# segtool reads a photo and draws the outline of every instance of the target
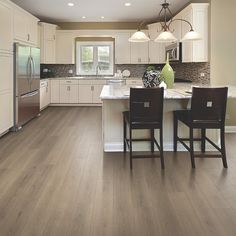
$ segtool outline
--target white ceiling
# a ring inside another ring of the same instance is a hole
[[[164,0],[11,0],[26,10],[38,17],[42,20],[47,20],[57,22],[112,22],[121,21],[134,22],[142,20],[148,20],[157,18],[159,12],[162,4]],[[176,12],[186,5],[191,0],[167,0],[171,4],[170,8],[174,14]],[[67,4],[68,2],[72,2],[76,5],[73,7],[68,7]],[[130,2],[132,5],[129,7],[125,7],[123,3]],[[86,19],[82,19],[82,16],[86,16]],[[101,15],[105,17],[104,19],[101,19]]]

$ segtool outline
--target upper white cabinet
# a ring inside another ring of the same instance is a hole
[[[155,24],[148,25],[149,31],[150,40],[149,43],[149,63],[152,64],[160,64],[165,63],[165,48],[166,44],[153,42],[157,38],[161,31],[161,27],[160,23],[153,23]]]
[[[208,57],[208,43],[209,45],[208,38],[209,33],[208,30],[208,12],[209,4],[205,3],[195,3],[191,4],[183,10],[180,14],[181,18],[188,21],[193,25],[193,29],[201,35],[202,39],[198,41],[190,42],[183,42],[182,48],[182,61],[185,62],[206,62],[209,60]],[[182,37],[190,30],[190,26],[186,23],[182,21],[181,27],[182,25]]]
[[[0,52],[12,52],[13,50],[13,12],[10,6],[7,4],[1,1],[0,2]]]
[[[38,22],[39,20],[35,17],[31,15],[22,9],[16,6],[14,8],[14,37],[15,41],[17,41],[24,42],[24,43],[32,45],[37,46],[38,42]]]
[[[46,64],[52,64],[56,63],[56,30],[57,26],[52,24],[44,23],[40,23],[41,29],[41,63]]]
[[[149,60],[148,52],[149,50],[149,43],[147,42],[143,42],[145,43],[131,43],[131,64],[148,64]],[[148,33],[148,31],[142,31],[145,32],[147,35]],[[135,32],[130,32],[132,33],[136,32],[134,31]]]
[[[73,37],[73,33],[66,31],[68,32],[57,30],[56,35],[56,63],[59,64],[74,64],[75,62],[75,54],[74,56],[75,48],[75,40]]]
[[[130,32],[120,32],[115,34],[115,64],[130,64],[131,58],[131,43],[127,40],[131,37]]]

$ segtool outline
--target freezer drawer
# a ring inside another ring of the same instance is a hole
[[[15,120],[15,125],[16,129],[20,127],[38,115],[40,111],[40,107],[39,100],[40,102],[39,95],[39,90],[37,90],[32,92],[21,96],[16,98],[17,100],[16,105],[17,103],[18,108],[16,109]]]

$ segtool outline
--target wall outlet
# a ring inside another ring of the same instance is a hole
[[[45,67],[43,70],[43,73],[47,73],[48,71],[47,67],[46,69]]]
[[[73,70],[71,69],[69,70],[68,71],[69,74],[73,74]]]
[[[200,73],[200,77],[205,77],[205,73]]]
[[[230,114],[226,114],[226,120],[230,120]]]

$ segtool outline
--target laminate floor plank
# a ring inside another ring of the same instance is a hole
[[[188,152],[165,152],[166,169],[161,171],[160,159],[138,159],[133,162],[133,172],[129,168],[129,154],[117,153],[103,153],[102,134],[102,112],[100,107],[49,107],[37,118],[33,120],[17,133],[9,133],[0,139],[0,236],[126,236],[211,236],[236,236],[236,170],[235,148],[236,134],[226,134],[226,143],[229,168],[224,170],[220,159],[196,159],[196,170],[191,169],[190,158]]]

